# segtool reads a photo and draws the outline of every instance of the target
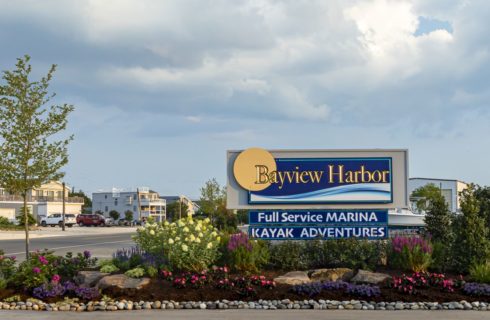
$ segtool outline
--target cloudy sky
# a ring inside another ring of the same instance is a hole
[[[265,148],[404,148],[410,149],[410,176],[450,178],[490,185],[490,141],[490,2],[486,0],[426,0],[262,1],[197,0],[135,1],[16,1],[0,0],[0,70],[12,69],[16,58],[26,54],[32,55],[33,77],[42,76],[54,62],[59,66],[51,87],[59,101],[76,105],[68,130],[76,136],[70,147],[70,162],[66,169],[66,183],[89,192],[115,187],[149,186],[163,194],[185,194],[196,197],[205,180],[214,177],[225,184],[225,150],[257,146]]]

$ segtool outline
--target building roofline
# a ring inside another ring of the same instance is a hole
[[[465,184],[469,184],[466,182],[461,180],[455,179],[447,179],[435,178],[417,177],[412,177],[408,179],[411,180],[416,180],[414,179],[423,180],[436,180],[443,181],[460,182]]]

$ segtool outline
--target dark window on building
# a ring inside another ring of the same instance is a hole
[[[105,206],[105,212],[108,212],[108,206]]]
[[[105,195],[105,199],[107,199],[107,195]]]

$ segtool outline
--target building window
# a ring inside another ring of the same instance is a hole
[[[107,199],[107,195],[105,195],[105,199]]]
[[[114,205],[117,206],[118,206],[118,202],[117,198],[114,202]]]
[[[108,212],[108,206],[105,206],[105,212]]]
[[[136,206],[133,206],[133,210],[135,213],[137,209]]]

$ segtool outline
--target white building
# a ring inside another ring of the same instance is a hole
[[[80,197],[69,197],[70,188],[66,184],[64,190],[61,182],[57,181],[52,181],[36,189],[29,191],[27,195],[27,206],[30,211],[37,220],[40,221],[41,217],[56,213],[62,213],[62,205],[63,191],[65,194],[65,213],[74,214],[80,214],[84,203],[84,199]],[[20,215],[23,205],[23,198],[19,195],[11,194],[2,188],[0,188],[0,216],[5,217],[11,221],[15,221],[16,216]]]
[[[120,214],[120,218],[125,218],[125,212],[130,211],[133,213],[133,219],[138,220],[145,218],[153,217],[158,221],[163,221],[166,217],[166,203],[165,199],[161,199],[158,193],[149,189],[145,187],[135,190],[127,191],[114,189],[111,191],[103,191],[92,193],[92,213],[101,212],[104,216],[109,217],[109,213],[114,210]]]
[[[460,212],[460,197],[459,193],[467,188],[467,183],[458,180],[444,179],[419,178],[409,178],[409,194],[411,195],[413,191],[419,188],[427,185],[432,184],[441,189],[441,193],[445,199],[450,211],[453,212]],[[416,209],[415,208],[415,203],[417,199],[411,199],[412,204],[412,208]]]

